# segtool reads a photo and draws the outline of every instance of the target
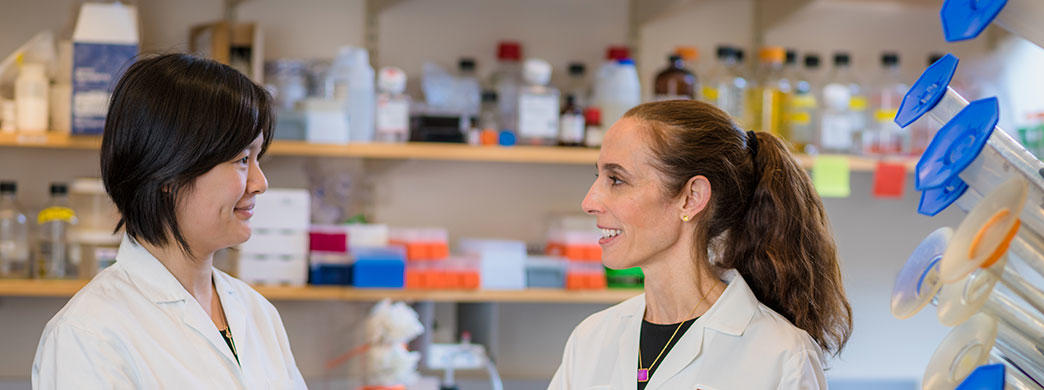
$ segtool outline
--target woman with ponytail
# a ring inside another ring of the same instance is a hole
[[[566,344],[561,365],[552,380],[550,389],[787,389],[826,389],[823,364],[826,354],[838,355],[852,332],[851,310],[842,285],[838,256],[824,208],[807,175],[778,138],[767,133],[743,132],[723,111],[699,101],[668,101],[640,105],[632,109],[607,132],[597,163],[598,176],[582,203],[584,211],[596,217],[602,233],[603,264],[616,270],[640,266],[645,275],[645,293],[587,318],[575,329]]]

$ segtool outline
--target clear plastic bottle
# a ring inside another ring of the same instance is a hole
[[[654,80],[654,101],[689,99],[695,98],[697,85],[695,76],[692,71],[686,68],[683,58],[677,54],[668,55],[668,63],[666,67],[658,73]]]
[[[28,220],[16,199],[17,186],[15,182],[5,181],[0,183],[0,278],[30,278],[31,272],[29,230]]]
[[[753,119],[751,127],[760,131],[768,132],[778,137],[783,137],[785,133],[783,126],[783,101],[790,92],[789,82],[783,78],[783,66],[785,58],[785,50],[781,47],[770,46],[762,48],[759,53],[760,64],[756,75],[757,80],[753,87],[748,90],[748,116]]]
[[[786,109],[786,127],[789,131],[788,142],[793,151],[801,153],[816,154],[815,140],[819,121],[819,102],[816,95],[819,86],[817,77],[821,59],[815,54],[806,54],[804,60],[805,69],[793,72],[793,92],[787,100]]]
[[[498,60],[497,68],[492,75],[491,84],[497,93],[500,110],[500,129],[513,132],[517,131],[518,115],[518,98],[519,90],[522,84],[521,75],[522,68],[521,64],[522,48],[518,42],[505,41],[499,43],[497,56]]]
[[[487,90],[482,93],[482,101],[477,130],[477,134],[469,137],[469,143],[485,145],[497,145],[500,129],[500,109],[498,103],[498,97],[496,92],[492,90]]]
[[[519,144],[534,145],[554,145],[558,143],[559,135],[559,93],[556,88],[548,86],[551,78],[552,68],[549,62],[539,59],[532,58],[526,60],[523,67],[523,78],[526,84],[519,92],[518,103],[518,120],[517,131]]]
[[[457,86],[456,91],[458,96],[456,98],[459,102],[462,108],[462,114],[469,122],[478,116],[480,111],[482,88],[476,72],[476,61],[472,58],[461,58],[458,62]]]
[[[705,101],[715,105],[730,115],[737,124],[745,128],[749,125],[749,121],[746,117],[745,100],[749,84],[744,74],[740,60],[740,50],[733,47],[727,46],[718,46],[717,53],[718,63],[711,71],[702,94]]]
[[[586,68],[583,63],[575,62],[569,64],[568,71],[569,77],[567,87],[563,92],[565,97],[572,96],[575,104],[581,107],[587,107],[590,100],[590,87],[586,79]]]
[[[866,125],[867,100],[862,87],[856,80],[850,68],[850,56],[846,53],[835,53],[834,58],[834,67],[828,77],[822,93],[822,102],[820,137],[820,150],[827,153],[855,153],[859,151],[857,140]]]
[[[863,140],[864,154],[875,155],[895,155],[906,154],[910,149],[910,138],[907,130],[899,127],[894,121],[897,111],[908,88],[902,77],[898,53],[888,52],[881,55],[882,73],[875,84],[871,96],[871,107],[873,119],[871,125],[864,134]]]
[[[356,47],[346,46],[341,48],[330,69],[330,76],[333,81],[334,98],[345,102],[347,109],[349,126],[350,142],[372,142],[375,138],[375,104],[376,100],[375,91],[375,76],[373,67],[369,63],[368,52],[364,49]]]
[[[50,189],[51,198],[46,208],[39,213],[37,218],[36,265],[36,277],[54,279],[61,278],[74,278],[78,276],[77,267],[73,260],[71,248],[68,239],[68,233],[77,221],[76,214],[71,208],[68,196],[68,189],[66,185],[61,183],[52,183]]]
[[[377,96],[376,109],[376,136],[378,142],[392,142],[399,143],[409,141],[409,115],[410,99],[404,92],[406,87],[407,77],[401,69],[394,67],[385,67],[380,70],[378,77],[378,83],[381,93]]]

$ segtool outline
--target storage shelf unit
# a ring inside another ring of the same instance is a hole
[[[529,302],[552,303],[597,303],[614,304],[640,294],[641,290],[631,289],[583,290],[545,289],[507,290],[416,290],[390,289],[363,289],[335,286],[282,287],[277,286],[255,286],[256,290],[268,299],[274,301],[357,301],[365,302],[386,299],[409,301],[459,302]],[[9,279],[0,281],[0,297],[38,297],[67,298],[72,296],[88,282],[84,280],[27,280]]]
[[[355,144],[319,144],[296,141],[277,140],[272,143],[269,154],[279,156],[331,157],[379,159],[406,159],[549,164],[572,164],[587,165],[594,164],[599,154],[597,149],[565,147],[519,146],[507,147],[484,147],[459,144],[424,143],[388,144],[377,143]],[[34,148],[76,150],[97,150],[101,143],[100,137],[49,134],[39,135],[16,135],[2,134],[0,138],[0,147]],[[871,172],[875,170],[878,160],[872,157],[850,156],[850,170],[860,172]],[[804,168],[812,168],[815,157],[808,155],[795,155]],[[889,160],[907,166],[911,171],[917,162],[911,158],[897,158]]]

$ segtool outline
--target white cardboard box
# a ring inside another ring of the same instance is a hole
[[[303,286],[307,283],[308,265],[307,257],[241,254],[239,258],[238,273],[238,278],[250,284]]]
[[[250,220],[251,227],[255,229],[302,231],[307,232],[309,228],[310,214],[310,193],[303,189],[269,189],[264,193],[256,196],[256,202],[253,216]]]
[[[307,257],[309,250],[309,235],[307,231],[272,230],[255,229],[254,230],[249,240],[240,245],[240,252],[244,254],[267,255],[288,255],[296,257]]]
[[[508,290],[525,289],[525,268],[526,252],[525,243],[520,241],[472,239],[462,239],[459,244],[459,250],[466,255],[476,256],[480,259],[479,268],[481,285],[482,289]]]

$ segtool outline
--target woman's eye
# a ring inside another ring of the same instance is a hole
[[[249,156],[245,156],[238,160],[238,163],[246,165],[249,161]]]
[[[609,176],[610,181],[612,185],[617,185],[624,184],[624,182],[617,177],[615,176]]]

